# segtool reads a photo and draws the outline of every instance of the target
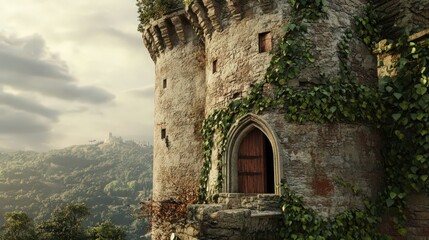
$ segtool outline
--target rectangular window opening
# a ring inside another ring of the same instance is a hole
[[[167,79],[163,79],[163,87],[164,89],[167,88]]]
[[[214,60],[212,66],[212,72],[215,73],[217,72],[217,60]]]
[[[167,129],[163,128],[161,130],[161,139],[165,139],[166,137],[166,130]]]
[[[272,37],[271,32],[264,32],[259,34],[259,51],[260,53],[264,52],[268,52],[272,50]]]

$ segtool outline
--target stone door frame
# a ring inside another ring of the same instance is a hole
[[[280,152],[278,139],[276,135],[265,121],[255,114],[247,114],[238,120],[230,130],[227,135],[226,154],[224,154],[222,171],[224,178],[222,192],[229,193],[238,193],[238,171],[237,166],[238,156],[238,152],[242,141],[247,135],[251,131],[255,128],[259,129],[268,139],[271,145],[273,153],[274,179],[274,194],[281,195],[282,165],[280,161]]]

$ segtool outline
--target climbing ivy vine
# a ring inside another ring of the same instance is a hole
[[[284,239],[292,239],[309,240],[307,239],[322,240],[353,239],[374,239],[381,240],[390,238],[377,232],[373,227],[380,222],[379,211],[367,198],[363,200],[365,206],[363,210],[359,209],[351,209],[341,213],[333,218],[328,218],[318,215],[314,210],[305,207],[301,196],[296,195],[293,191],[290,190],[286,183],[283,187],[282,204],[284,226],[280,230],[280,236]]]
[[[420,42],[408,41],[408,35],[404,35],[395,45],[399,57],[393,67],[396,70],[382,79],[384,87],[383,90],[383,99],[386,103],[387,113],[387,118],[384,124],[385,135],[388,140],[385,154],[386,174],[386,179],[387,187],[384,194],[386,207],[395,209],[397,214],[394,219],[401,233],[405,234],[407,230],[403,227],[406,220],[404,213],[407,197],[412,193],[429,193],[429,96],[428,92],[429,82],[429,39]]]
[[[429,193],[429,46],[429,40],[418,42],[408,41],[409,34],[396,41],[395,47],[399,57],[394,65],[392,74],[381,79],[383,87],[381,91],[356,82],[351,70],[349,58],[351,40],[357,36],[373,51],[380,39],[381,32],[374,9],[371,4],[366,8],[363,15],[355,19],[355,27],[345,31],[342,39],[338,45],[338,55],[340,62],[340,75],[337,79],[321,80],[327,84],[303,88],[288,88],[288,82],[298,77],[301,70],[309,66],[318,67],[312,52],[312,42],[306,37],[308,23],[327,17],[327,1],[288,0],[294,10],[291,22],[286,26],[284,38],[279,41],[263,81],[254,85],[248,96],[231,102],[226,108],[217,110],[206,118],[202,128],[204,163],[200,183],[200,201],[208,201],[207,185],[209,173],[212,167],[212,149],[216,146],[219,152],[214,157],[218,159],[218,176],[217,187],[219,191],[222,186],[222,156],[226,149],[226,135],[234,123],[242,116],[251,112],[257,114],[267,111],[276,111],[283,113],[286,121],[302,123],[306,122],[327,123],[337,122],[348,123],[369,123],[381,129],[387,142],[384,150],[386,188],[375,203],[363,198],[365,208],[361,210],[355,209],[344,212],[333,218],[324,218],[304,206],[302,198],[293,193],[285,184],[282,198],[284,226],[280,230],[281,236],[285,239],[389,239],[376,231],[383,209],[394,210],[393,218],[399,233],[405,235],[407,231],[404,227],[406,220],[404,213],[407,197],[412,193]],[[265,85],[274,89],[271,95],[264,94]]]
[[[300,20],[304,19],[311,20],[317,20],[321,18],[326,18],[327,14],[327,12],[328,0],[288,0],[288,1],[291,6],[295,11],[293,12],[294,16],[295,19],[299,18]]]
[[[313,45],[305,36],[307,32],[308,20],[314,20],[321,17],[326,17],[326,1],[308,1],[309,5],[305,5],[305,1],[289,1],[296,10],[291,21],[285,28],[285,36],[278,44],[263,81],[254,85],[247,97],[233,101],[224,109],[217,110],[204,120],[202,131],[204,163],[200,180],[200,201],[208,201],[207,187],[208,177],[211,168],[212,150],[215,144],[219,150],[218,157],[218,182],[217,187],[219,191],[222,187],[221,158],[226,149],[226,135],[235,121],[240,117],[251,112],[256,114],[269,110],[284,112],[285,120],[295,122],[315,122],[319,123],[336,122],[380,122],[383,117],[384,108],[379,94],[376,90],[349,80],[340,78],[333,80],[328,84],[305,88],[292,88],[287,86],[288,81],[296,78],[302,69],[310,65],[315,65],[315,59],[311,52]],[[263,89],[267,84],[274,88],[274,96],[270,97],[263,95]],[[350,33],[346,34],[351,38]],[[344,47],[349,43],[345,42]]]
[[[361,16],[355,18],[355,32],[359,35],[363,42],[367,45],[370,50],[374,50],[377,44],[381,39],[381,29],[374,6],[373,4],[368,4],[364,10],[364,14]]]
[[[382,208],[386,208],[395,213],[392,217],[400,234],[404,235],[408,232],[405,227],[406,219],[404,212],[408,195],[415,193],[429,193],[429,40],[409,41],[409,34],[405,33],[400,39],[392,40],[387,51],[393,47],[399,56],[392,68],[391,74],[380,79],[382,87],[380,91],[356,82],[351,70],[349,58],[350,42],[358,36],[372,52],[381,38],[381,29],[373,5],[369,4],[362,15],[355,18],[355,27],[344,31],[343,37],[338,46],[338,57],[340,61],[340,74],[337,79],[326,79],[323,75],[319,76],[321,84],[317,86],[298,88],[289,87],[288,83],[299,76],[302,69],[310,66],[319,68],[312,53],[313,43],[306,36],[309,24],[327,18],[328,0],[288,0],[293,11],[290,23],[285,28],[285,35],[277,44],[269,67],[263,80],[253,85],[249,94],[245,97],[230,102],[227,107],[215,111],[205,119],[201,132],[203,140],[203,166],[200,180],[199,201],[204,202],[208,201],[208,179],[213,157],[218,159],[217,172],[218,170],[217,189],[221,189],[223,183],[222,168],[222,156],[226,149],[226,136],[233,124],[242,116],[248,113],[260,114],[266,111],[276,111],[283,114],[286,121],[299,123],[312,122],[324,124],[336,122],[349,123],[369,123],[381,129],[387,142],[384,150],[385,170],[385,189],[375,203],[363,198],[365,208],[361,210],[353,209],[342,213],[331,219],[321,217],[312,210],[305,207],[301,198],[284,185],[282,200],[284,225],[280,231],[281,236],[286,239],[387,239],[374,229],[379,222]],[[138,0],[140,23],[139,30],[143,31],[142,25],[170,11],[190,4],[193,0],[180,0],[156,1]],[[269,96],[263,92],[267,85],[273,90]],[[217,156],[212,156],[214,147],[218,149]]]
[[[377,50],[379,54],[384,54],[391,50],[398,58],[390,68],[388,75],[380,79],[382,98],[386,108],[386,117],[382,123],[382,128],[387,145],[384,150],[385,164],[385,177],[386,187],[378,204],[388,209],[393,215],[393,220],[400,235],[406,235],[407,231],[404,224],[408,221],[404,213],[408,195],[415,193],[429,193],[429,96],[428,92],[429,82],[429,39],[418,41],[411,40],[409,29],[404,30],[400,39],[389,39],[385,47],[375,47],[380,38],[380,29],[374,9],[370,4],[365,11],[365,16],[356,19],[356,29],[370,50]]]

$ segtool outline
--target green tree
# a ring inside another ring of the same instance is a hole
[[[57,208],[51,216],[51,218],[38,226],[38,230],[42,239],[47,240],[86,240],[85,230],[81,225],[84,220],[90,215],[88,208],[82,203],[78,203],[76,204],[69,204],[63,208]]]
[[[183,0],[137,0],[138,11],[140,20],[139,31],[143,31],[143,25],[149,23],[151,19],[157,19],[169,12],[176,9],[184,7],[183,6]]]
[[[124,230],[114,225],[111,221],[107,220],[94,227],[89,228],[88,231],[88,239],[91,240],[124,240],[126,239],[126,235]]]
[[[35,228],[31,220],[25,212],[19,212],[9,212],[4,215],[5,223],[0,230],[0,240],[37,240],[38,238],[36,233]]]

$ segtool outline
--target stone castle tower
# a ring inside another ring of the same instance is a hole
[[[281,184],[287,181],[291,189],[303,196],[306,204],[324,216],[332,216],[347,209],[361,206],[360,200],[334,182],[336,178],[351,182],[373,197],[379,191],[382,184],[382,160],[380,152],[382,141],[377,130],[364,124],[331,123],[327,124],[293,123],[286,121],[282,111],[267,111],[245,114],[235,121],[226,135],[226,145],[222,146],[215,140],[212,148],[210,169],[205,179],[200,179],[203,160],[201,128],[205,119],[218,110],[222,110],[235,100],[248,96],[253,86],[263,81],[272,57],[271,51],[284,36],[284,27],[291,21],[292,9],[287,0],[194,0],[184,9],[180,9],[151,22],[144,28],[143,41],[155,63],[155,111],[154,174],[153,197],[155,201],[169,200],[181,183],[177,179],[185,179],[196,185],[204,184],[208,199],[215,199],[231,208],[246,208],[250,211],[268,209],[271,200],[281,194]],[[329,0],[327,19],[311,24],[306,35],[313,43],[312,52],[318,67],[309,66],[286,85],[297,89],[322,84],[340,75],[341,63],[338,53],[338,46],[347,30],[353,28],[353,19],[364,11],[367,0]],[[351,39],[348,59],[350,68],[358,83],[373,87],[378,87],[376,58],[359,39]],[[411,4],[407,1],[386,1],[378,2],[380,9],[386,9],[386,18],[398,8],[397,4]],[[269,95],[272,89],[264,86],[263,94]],[[411,17],[411,21],[429,21]],[[404,24],[404,16],[398,23]],[[389,24],[397,26],[391,20]]]

